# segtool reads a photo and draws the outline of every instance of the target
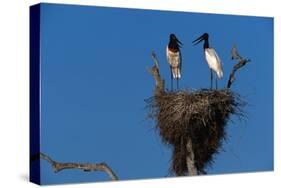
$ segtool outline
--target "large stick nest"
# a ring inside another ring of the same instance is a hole
[[[223,141],[226,137],[226,133],[225,128],[229,119],[231,114],[239,115],[239,117],[243,116],[241,108],[244,104],[237,94],[227,89],[219,90],[213,90],[201,89],[203,90],[191,91],[165,92],[161,95],[157,95],[147,100],[148,106],[150,110],[149,116],[155,119],[156,123],[156,127],[164,143],[172,146],[173,150],[171,169],[172,172],[179,176],[188,174],[188,171],[186,163],[186,158],[189,154],[186,149],[187,139],[191,139],[195,162],[195,165],[199,173],[205,173],[205,168],[212,163],[214,154],[219,152]]]

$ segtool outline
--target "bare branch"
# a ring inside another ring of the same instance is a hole
[[[227,85],[227,88],[230,88],[232,84],[235,80],[235,75],[236,71],[244,66],[249,62],[251,61],[250,59],[246,59],[240,56],[237,50],[236,45],[234,45],[231,51],[232,56],[231,58],[239,61],[238,63],[234,65],[232,72],[230,75]]]
[[[147,71],[151,74],[152,74],[155,80],[155,95],[161,95],[164,91],[164,86],[165,88],[164,84],[165,86],[164,80],[162,80],[159,70],[159,62],[155,53],[153,51],[152,54],[152,58],[155,64],[153,67],[149,68],[147,68]]]
[[[153,50],[152,53],[152,57],[157,68],[159,69],[159,62],[155,52]]]
[[[231,59],[233,60],[236,59],[234,60],[239,60],[240,61],[244,59],[239,55],[239,54],[237,50],[236,44],[234,44],[231,51],[231,57],[232,55]]]
[[[42,153],[40,153],[40,157],[50,163],[54,171],[54,172],[58,172],[62,170],[69,169],[78,169],[82,170],[86,172],[95,171],[102,171],[108,174],[109,177],[113,180],[118,180],[118,178],[111,168],[105,163],[104,162],[100,163],[93,164],[89,163],[70,163],[72,162],[63,163],[55,161],[48,156]]]

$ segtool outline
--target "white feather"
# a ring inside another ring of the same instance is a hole
[[[216,72],[218,78],[221,79],[223,76],[223,72],[222,68],[221,61],[215,50],[216,49],[210,48],[206,48],[205,51],[205,57],[208,64],[209,68]]]
[[[172,52],[168,49],[168,45],[166,49],[167,60],[169,65],[171,66],[172,70],[173,78],[175,79],[179,79],[181,76],[181,56],[180,51],[176,52]]]

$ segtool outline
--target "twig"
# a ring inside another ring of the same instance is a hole
[[[55,161],[48,156],[42,153],[40,153],[40,157],[50,163],[54,171],[54,172],[58,172],[62,170],[69,169],[80,169],[86,172],[95,171],[102,171],[108,174],[109,177],[113,180],[118,180],[118,178],[111,168],[105,163],[104,162],[100,163],[93,164],[87,163],[69,163],[71,162],[63,163]]]
[[[234,65],[232,72],[230,75],[227,85],[227,88],[230,88],[232,84],[235,80],[235,75],[236,71],[244,66],[249,62],[251,61],[250,59],[246,59],[240,56],[237,50],[236,45],[234,45],[231,51],[232,56],[231,58],[232,60],[236,60],[240,61],[238,63]]]

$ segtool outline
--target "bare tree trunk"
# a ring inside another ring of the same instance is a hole
[[[152,52],[152,58],[155,64],[152,68],[148,68],[148,72],[152,74],[155,80],[155,88],[154,95],[157,96],[158,96],[164,93],[165,82],[162,79],[160,75],[159,66],[159,62],[154,52]],[[194,153],[192,147],[192,142],[190,138],[188,138],[186,145],[187,154],[186,159],[186,163],[188,171],[190,176],[194,176],[199,174],[195,165],[194,158]]]
[[[192,143],[191,138],[188,138],[186,146],[187,151],[188,155],[186,156],[186,160],[188,171],[190,176],[194,176],[198,175],[197,169],[195,165],[194,159],[194,155],[192,147]]]

